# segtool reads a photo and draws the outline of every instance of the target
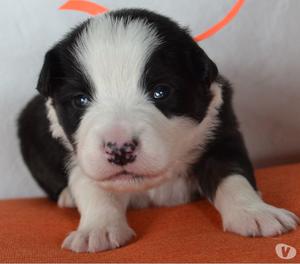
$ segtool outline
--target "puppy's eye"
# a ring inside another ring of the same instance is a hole
[[[152,92],[152,97],[156,100],[163,100],[167,98],[168,98],[171,93],[171,88],[169,86],[161,84],[162,85],[158,85],[155,87],[154,88]]]
[[[74,97],[72,102],[74,107],[77,108],[81,109],[85,108],[90,105],[91,101],[91,98],[89,96],[83,95],[79,95]]]

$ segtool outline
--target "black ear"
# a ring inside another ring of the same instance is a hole
[[[198,45],[196,46],[191,54],[191,59],[193,62],[193,71],[196,77],[201,84],[209,87],[213,81],[217,78],[218,74],[218,69],[216,65],[207,55]]]
[[[37,89],[41,95],[42,95],[46,97],[52,96],[51,95],[55,86],[57,86],[59,81],[61,80],[60,75],[61,75],[59,58],[55,49],[55,47],[47,52],[45,56],[44,61],[39,77],[37,85]]]

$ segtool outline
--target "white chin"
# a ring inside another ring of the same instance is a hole
[[[125,172],[121,172],[114,175],[104,180],[97,181],[97,184],[106,189],[111,191],[124,192],[143,191],[154,187],[158,185],[165,180],[165,177],[161,176],[162,175],[156,176],[150,176],[138,175]]]

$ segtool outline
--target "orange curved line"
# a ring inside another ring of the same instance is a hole
[[[90,14],[91,15],[96,15],[107,11],[109,10],[105,7],[95,3],[85,0],[70,0],[64,4],[60,7],[58,8],[61,10],[74,10]]]
[[[203,33],[200,34],[194,37],[194,39],[197,43],[198,42],[210,37],[216,33],[224,27],[236,16],[243,4],[244,4],[245,0],[238,0],[236,3],[225,17],[209,29]]]
[[[95,15],[106,12],[109,10],[107,8],[98,4],[91,2],[88,0],[68,0],[68,1],[58,9],[63,10],[74,10],[83,12],[87,13],[91,15]],[[210,37],[219,31],[227,25],[237,14],[242,6],[245,2],[245,0],[238,0],[235,4],[225,17],[214,25],[209,29],[203,33],[200,34],[194,37],[194,40],[197,42],[201,41]]]

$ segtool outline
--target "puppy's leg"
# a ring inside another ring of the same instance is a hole
[[[238,133],[219,141],[214,147],[205,154],[204,159],[199,170],[200,180],[200,186],[203,192],[213,203],[221,215],[224,229],[244,236],[275,236],[296,228],[299,222],[299,218],[292,213],[284,209],[277,208],[264,202],[260,197],[257,191],[252,169],[241,135]]]
[[[120,247],[130,240],[134,234],[134,231],[128,226],[126,218],[126,210],[129,198],[123,195],[122,197],[104,190],[97,186],[96,183],[84,176],[79,168],[75,168],[70,175],[70,180],[69,184],[77,206],[81,215],[80,222],[77,230],[70,233],[64,241],[62,247],[77,252],[96,252]]]
[[[58,201],[57,203],[60,208],[75,208],[76,206],[75,202],[70,189],[69,187],[65,187],[62,192],[61,192],[59,196]]]
[[[238,175],[231,175],[224,179],[218,187],[216,193],[214,201],[215,206],[221,214],[222,217],[224,230],[234,232],[246,236],[274,236],[279,235],[293,229],[295,229],[299,220],[294,214],[284,209],[277,208],[262,201],[262,200],[249,183],[245,177]]]

